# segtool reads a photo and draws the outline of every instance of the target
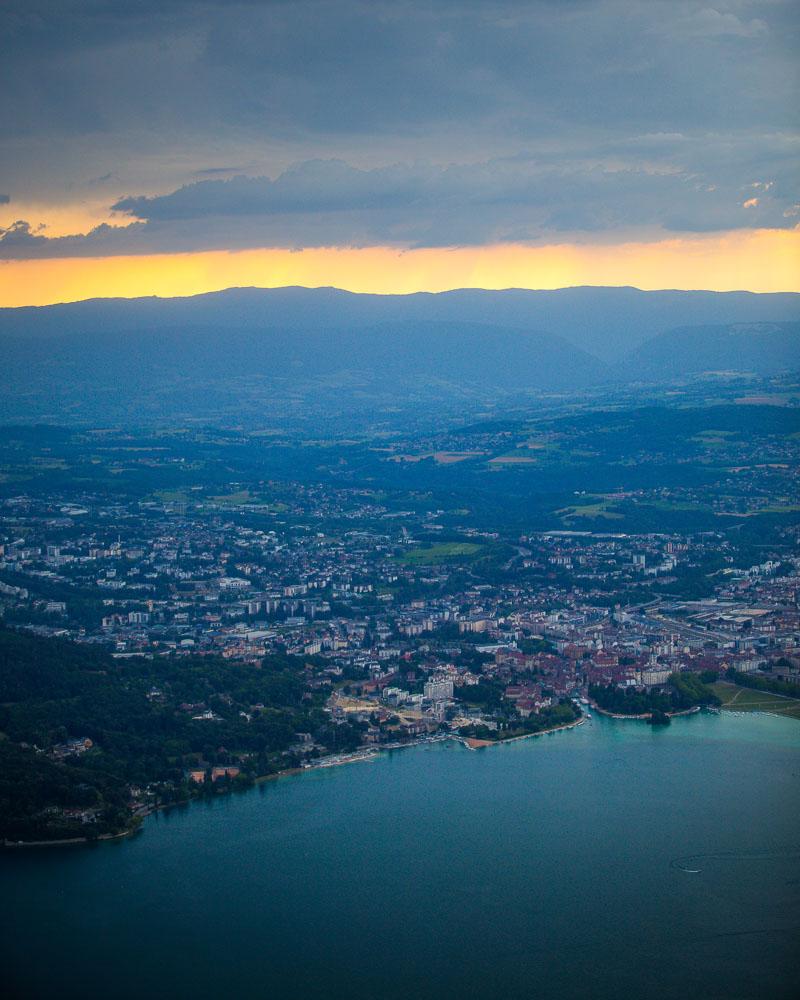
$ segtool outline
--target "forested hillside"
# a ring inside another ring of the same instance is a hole
[[[302,660],[272,655],[259,666],[207,657],[116,660],[95,649],[0,628],[0,838],[27,841],[100,836],[124,831],[140,813],[155,805],[182,800],[199,793],[200,785],[188,779],[188,770],[232,769],[212,783],[216,790],[291,766],[294,761],[290,748],[297,732],[307,732],[332,749],[346,749],[359,743],[359,730],[346,724],[330,729],[328,716],[320,709],[323,697],[308,691]]]

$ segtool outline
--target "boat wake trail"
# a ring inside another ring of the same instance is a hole
[[[722,861],[748,861],[752,862],[786,860],[800,860],[800,847],[788,847],[771,850],[757,850],[733,852],[705,853],[673,858],[669,862],[670,867],[688,874],[698,874],[704,871],[703,862]]]

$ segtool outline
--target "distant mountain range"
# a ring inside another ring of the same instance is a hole
[[[203,419],[208,413],[232,415],[239,404],[257,408],[282,400],[275,413],[327,401],[336,408],[424,404],[427,400],[535,390],[575,390],[608,382],[661,381],[708,371],[734,370],[768,374],[800,368],[800,294],[644,292],[629,288],[576,288],[549,292],[471,290],[402,296],[359,295],[335,289],[237,289],[180,299],[93,300],[65,305],[0,310],[0,343],[5,381],[0,420],[117,420],[137,406],[143,418]]]
[[[525,330],[539,330],[564,339],[606,363],[616,362],[649,339],[668,330],[689,326],[800,321],[800,294],[690,291],[642,291],[634,288],[580,287],[549,291],[464,289],[434,294],[386,295],[357,294],[333,288],[290,287],[274,289],[241,288],[183,298],[98,299],[54,306],[0,309],[0,337],[99,333],[105,335],[150,329],[207,328],[238,330],[319,330],[374,326],[389,323],[470,323]]]

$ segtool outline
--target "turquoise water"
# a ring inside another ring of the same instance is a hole
[[[358,763],[268,782],[247,793],[150,817],[137,838],[98,847],[0,854],[4,922],[0,955],[8,996],[55,997],[473,998],[795,998],[800,977],[800,724],[789,719],[703,715],[677,719],[666,730],[600,718],[574,730],[474,752],[452,743],[412,748]]]

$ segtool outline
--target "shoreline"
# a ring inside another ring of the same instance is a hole
[[[0,849],[14,849],[60,847],[81,847],[103,842],[121,840],[139,833],[143,827],[143,820],[149,816],[161,811],[192,805],[196,799],[191,798],[176,802],[162,803],[141,808],[133,814],[131,827],[113,834],[103,834],[95,838],[83,837],[36,841],[16,841],[6,839],[0,842]],[[261,783],[351,763],[372,760],[382,752],[435,742],[442,742],[453,737],[447,735],[426,739],[417,739],[412,742],[381,747],[365,748],[369,752],[355,751],[348,755],[343,755],[338,759],[321,758],[321,763],[312,763],[306,766],[288,768],[268,774],[255,776],[253,780],[253,787]],[[251,790],[246,786],[241,791]]]
[[[449,737],[463,744],[467,749],[474,750],[501,745],[531,738],[548,735],[552,733],[572,729],[588,721],[586,715],[582,714],[579,718],[564,724],[535,732],[525,733],[505,739],[493,740],[486,740],[469,737],[455,736]]]
[[[16,841],[5,839],[0,845],[4,849],[14,849],[60,847],[80,847],[123,839],[137,833],[141,828],[142,823],[137,823],[134,827],[112,834],[102,834],[95,838],[81,837],[55,840],[33,841]],[[144,813],[138,812],[133,817],[142,819],[151,812]],[[164,807],[153,807],[152,812]]]
[[[615,713],[600,707],[595,703],[592,703],[592,708],[600,714],[612,718],[622,720],[647,721],[652,718],[652,713],[630,714]],[[675,712],[669,712],[665,713],[670,719],[672,718],[696,714],[702,710],[702,706],[696,705],[688,709]]]
[[[573,728],[587,721],[583,713],[580,718],[558,726],[532,733],[526,733],[503,740],[485,741],[450,733],[416,739],[411,742],[364,748],[354,751],[350,754],[338,755],[333,759],[323,758],[306,766],[289,768],[269,774],[256,776],[253,780],[253,786],[265,782],[347,764],[373,760],[383,753],[434,743],[441,743],[453,740],[470,751],[545,735]],[[5,849],[45,848],[50,847],[81,847],[103,842],[122,840],[142,831],[144,819],[156,812],[193,804],[194,799],[188,799],[182,802],[165,803],[146,807],[136,812],[131,820],[139,820],[131,828],[112,834],[104,834],[94,838],[83,837],[45,841],[19,841],[4,840],[0,846]]]

